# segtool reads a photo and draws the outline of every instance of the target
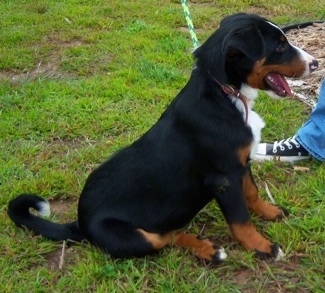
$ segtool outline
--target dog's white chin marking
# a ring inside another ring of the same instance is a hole
[[[255,100],[258,96],[258,89],[253,88],[250,86],[246,84],[243,84],[240,89],[241,94],[243,94],[248,100],[248,104],[250,108],[252,108]]]
[[[246,110],[244,104],[241,99],[235,98],[237,97],[232,97],[232,101],[243,115],[244,121],[247,116],[247,123],[250,127],[252,131],[253,137],[253,144],[252,144],[249,158],[252,159],[254,158],[259,144],[261,140],[261,132],[265,125],[263,120],[256,112],[252,110],[254,104],[254,100],[258,97],[258,90],[251,87],[245,84],[241,87],[240,91],[247,99],[247,108],[248,112],[246,115]]]

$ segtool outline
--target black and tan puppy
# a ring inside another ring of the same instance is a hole
[[[188,82],[150,130],[132,144],[120,150],[90,174],[80,197],[78,209],[78,218],[74,223],[57,224],[31,214],[28,209],[33,208],[43,214],[50,209],[47,201],[36,195],[22,194],[9,203],[8,214],[15,223],[53,240],[72,239],[78,241],[85,239],[113,257],[135,257],[147,255],[170,244],[187,247],[200,258],[216,262],[227,258],[224,250],[215,246],[209,240],[179,231],[211,200],[217,201],[235,239],[247,249],[257,252],[262,258],[271,257],[277,258],[281,253],[280,247],[258,233],[250,221],[249,210],[268,220],[277,220],[286,214],[284,209],[270,204],[260,199],[250,171],[249,161],[253,158],[264,122],[251,108],[260,88],[275,96],[284,97],[292,93],[284,77],[300,77],[310,73],[318,67],[316,59],[290,44],[281,29],[270,21],[256,15],[240,13],[223,19],[218,30],[212,34],[204,44],[194,51],[195,67]]]

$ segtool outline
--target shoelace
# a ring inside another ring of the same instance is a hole
[[[278,142],[279,141],[275,141],[273,147],[273,153],[277,153],[277,148],[279,147],[281,151],[284,151],[286,146],[289,148],[287,149],[292,149],[293,147],[292,143],[293,144],[297,147],[295,148],[300,148],[300,144],[295,140],[295,136],[291,137],[287,139],[284,139]]]

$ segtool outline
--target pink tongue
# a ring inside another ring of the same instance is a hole
[[[288,95],[292,96],[293,94],[286,80],[282,75],[275,73],[269,73],[267,77],[276,87],[279,87],[285,90],[285,91]]]

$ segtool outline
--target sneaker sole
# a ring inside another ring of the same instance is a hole
[[[273,161],[290,162],[296,162],[298,161],[310,159],[310,156],[283,156],[265,155],[260,155],[256,154],[254,158],[255,161]]]

